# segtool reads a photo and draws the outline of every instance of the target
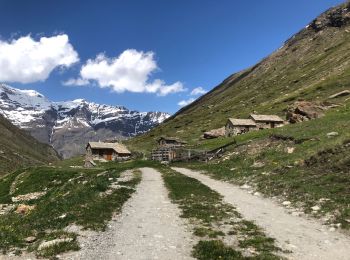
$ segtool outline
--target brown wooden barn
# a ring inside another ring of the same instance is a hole
[[[251,119],[241,119],[229,118],[226,124],[225,129],[225,135],[229,137],[230,136],[234,136],[242,134],[253,130],[257,130],[256,123]]]
[[[263,115],[251,114],[250,117],[256,124],[257,129],[268,129],[273,128],[280,127],[284,125],[284,120],[279,117],[280,116],[274,115]]]
[[[131,157],[131,153],[123,144],[119,143],[94,142],[89,142],[86,147],[86,156],[87,160],[98,160],[117,161],[126,160],[130,158]]]

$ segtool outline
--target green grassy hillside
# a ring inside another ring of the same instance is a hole
[[[346,99],[328,100],[330,95],[346,89],[350,89],[350,4],[347,3],[329,10],[313,21],[305,28],[290,39],[279,49],[256,65],[243,71],[233,74],[211,91],[190,105],[182,109],[165,122],[146,134],[130,140],[129,145],[131,149],[147,152],[156,144],[156,139],[161,135],[176,136],[184,139],[193,145],[197,144],[203,132],[223,126],[229,117],[239,117],[244,118],[253,112],[260,113],[277,114],[284,117],[287,106],[300,99],[321,102],[329,101],[338,103],[342,103]]]
[[[129,148],[147,153],[156,145],[156,139],[162,135],[175,136],[186,140],[191,148],[210,150],[236,140],[236,144],[229,147],[223,157],[206,163],[197,162],[179,163],[179,166],[197,169],[215,178],[250,187],[251,191],[260,193],[268,197],[272,197],[281,202],[288,201],[290,210],[295,214],[308,214],[319,218],[332,228],[341,228],[348,233],[350,229],[349,185],[350,181],[350,96],[328,98],[334,94],[350,88],[350,3],[347,2],[324,13],[286,42],[282,47],[253,67],[232,75],[211,91],[188,106],[183,108],[161,125],[144,135],[129,140]],[[201,139],[203,132],[223,126],[229,117],[246,118],[250,113],[277,114],[284,118],[288,107],[299,99],[327,105],[336,105],[331,109],[327,110],[324,117],[300,123],[287,125],[281,128],[256,131],[235,137],[206,140]]]
[[[0,115],[0,176],[4,174],[12,171],[20,167],[41,164],[55,161],[59,160],[58,155],[54,149],[48,145],[39,142],[24,131],[18,128],[13,125],[6,119]]]
[[[228,181],[240,185],[250,185],[252,190],[258,191],[268,196],[277,198],[281,202],[285,200],[290,201],[292,206],[299,212],[303,212],[322,219],[326,224],[335,225],[346,230],[350,230],[350,186],[350,100],[343,107],[327,112],[323,118],[306,122],[286,126],[282,128],[271,129],[249,133],[235,137],[236,145],[229,147],[225,155],[221,158],[205,163],[193,162],[179,165],[201,170],[217,179]],[[228,142],[232,138],[222,138],[208,141],[205,146],[215,146]],[[312,211],[313,206],[318,206],[320,210]]]

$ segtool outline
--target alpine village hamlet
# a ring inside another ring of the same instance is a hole
[[[0,259],[11,260],[31,259],[94,260],[98,259],[135,260],[255,260],[350,260],[350,0],[308,1],[299,0],[280,3],[273,1],[173,1],[90,1],[36,1],[5,0],[0,5],[0,100]]]

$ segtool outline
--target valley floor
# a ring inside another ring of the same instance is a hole
[[[157,170],[150,168],[142,168],[142,180],[133,196],[124,206],[121,214],[115,217],[110,223],[106,232],[101,232],[84,235],[80,237],[81,251],[66,254],[59,259],[192,259],[191,254],[192,248],[198,239],[192,236],[189,223],[184,219],[180,218],[181,210],[169,200],[161,175]],[[242,215],[244,219],[252,221],[262,228],[270,236],[275,239],[277,246],[282,249],[280,255],[289,259],[348,259],[350,252],[350,238],[336,231],[329,231],[327,227],[322,225],[315,220],[290,214],[286,209],[269,199],[250,194],[246,191],[235,185],[213,179],[201,173],[183,168],[174,168],[174,170],[184,175],[197,180],[222,195],[225,202],[234,206]]]
[[[105,192],[96,194],[109,201],[112,205],[103,200],[97,200],[96,203],[106,205],[96,209],[96,219],[84,219],[93,211],[83,211],[75,221],[62,223],[60,231],[64,238],[69,234],[76,234],[77,240],[72,241],[79,246],[71,247],[55,247],[44,256],[39,247],[36,251],[38,257],[55,257],[66,260],[85,259],[129,259],[133,260],[150,259],[198,259],[202,260],[221,259],[229,260],[236,259],[264,259],[268,260],[281,259],[341,259],[349,259],[350,251],[350,237],[319,223],[317,220],[294,214],[272,200],[259,194],[252,194],[238,186],[221,180],[215,180],[200,172],[183,168],[171,168],[148,162],[119,165],[109,165],[109,170],[97,169],[93,172],[79,173],[80,178],[86,178],[85,182],[76,182],[82,188],[92,181],[101,179],[112,182],[105,182]],[[35,259],[34,255],[28,255],[23,249],[23,255],[17,256],[8,254],[0,256],[0,259]],[[114,217],[105,216],[104,221],[99,218],[106,210],[112,212],[114,208]],[[28,214],[23,219],[30,218],[31,223],[43,221]],[[38,245],[45,241],[49,241],[54,237],[46,235]],[[67,179],[78,174],[73,171],[69,173]],[[131,196],[124,198],[120,192],[127,192]],[[92,228],[103,224],[104,222],[106,229]],[[122,201],[114,206],[113,202],[122,197]],[[44,168],[47,177],[49,168]],[[141,176],[137,169],[141,167]],[[4,218],[3,223],[10,223]],[[12,212],[12,217],[18,216]],[[111,197],[104,197],[111,193]],[[54,167],[51,171],[58,170]],[[87,190],[92,188],[88,185]]]

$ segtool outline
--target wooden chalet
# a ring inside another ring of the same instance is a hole
[[[262,129],[268,129],[273,128],[280,127],[284,125],[284,120],[279,117],[280,116],[274,115],[263,115],[251,114],[250,117],[256,124],[257,129],[261,130]]]
[[[251,119],[241,119],[229,118],[227,121],[225,128],[225,135],[229,137],[230,136],[234,136],[242,134],[248,132],[252,130],[257,130],[257,126],[255,122]]]
[[[131,157],[131,153],[123,144],[119,143],[96,142],[95,142],[89,142],[86,147],[86,156],[87,160],[98,160],[117,161],[126,160],[130,158]]]

